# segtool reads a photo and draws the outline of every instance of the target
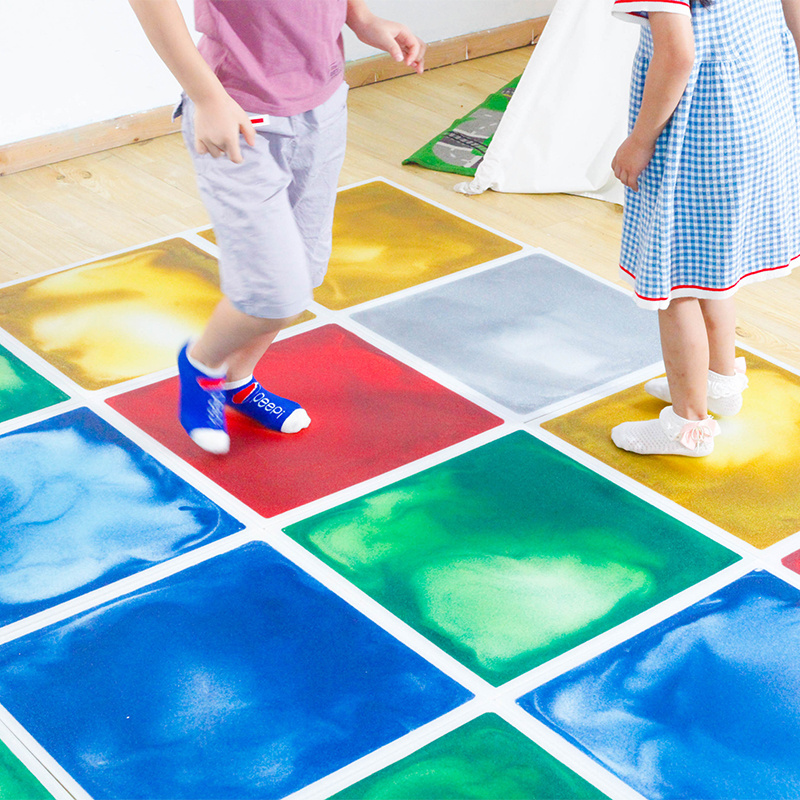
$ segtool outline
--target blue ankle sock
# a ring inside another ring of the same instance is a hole
[[[209,452],[220,454],[227,453],[230,445],[224,411],[224,377],[206,373],[190,360],[187,352],[188,344],[179,353],[178,361],[180,385],[180,422],[194,442]]]
[[[253,377],[242,381],[233,382],[225,385],[225,403],[269,429],[285,433],[296,433],[310,425],[310,419],[304,409],[297,403],[278,396],[264,389]]]

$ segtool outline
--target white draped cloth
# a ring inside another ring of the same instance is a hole
[[[639,35],[638,26],[626,24],[612,16],[610,0],[558,0],[526,69],[473,180],[456,186],[455,190],[476,195],[487,190],[522,193],[574,193],[618,203],[623,202],[623,187],[614,176],[610,165],[615,152],[626,136],[631,70]]]

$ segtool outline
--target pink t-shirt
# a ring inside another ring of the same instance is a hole
[[[203,35],[198,46],[201,53],[232,97],[248,112],[284,116],[302,113],[316,107],[331,97],[344,80],[344,56],[341,32],[346,18],[347,0],[195,0],[196,29]]]

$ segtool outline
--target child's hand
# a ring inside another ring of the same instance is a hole
[[[216,158],[222,155],[226,156],[234,163],[241,163],[243,159],[240,144],[240,134],[244,135],[247,145],[255,146],[255,130],[247,115],[233,99],[226,95],[223,97],[215,98],[195,103],[195,148],[198,154],[207,153]]]
[[[626,186],[634,191],[639,191],[638,180],[641,173],[651,161],[655,150],[655,142],[641,140],[633,135],[630,135],[617,150],[611,165],[615,176]]]
[[[408,66],[413,67],[418,74],[422,74],[424,67],[424,58],[427,45],[402,24],[383,19],[370,14],[366,18],[348,19],[348,25],[362,42],[386,51],[396,62],[403,62]]]

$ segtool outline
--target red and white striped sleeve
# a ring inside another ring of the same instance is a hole
[[[648,13],[653,12],[668,12],[677,13],[687,16],[691,16],[691,0],[615,0],[612,12],[617,17],[644,24],[648,23]]]

